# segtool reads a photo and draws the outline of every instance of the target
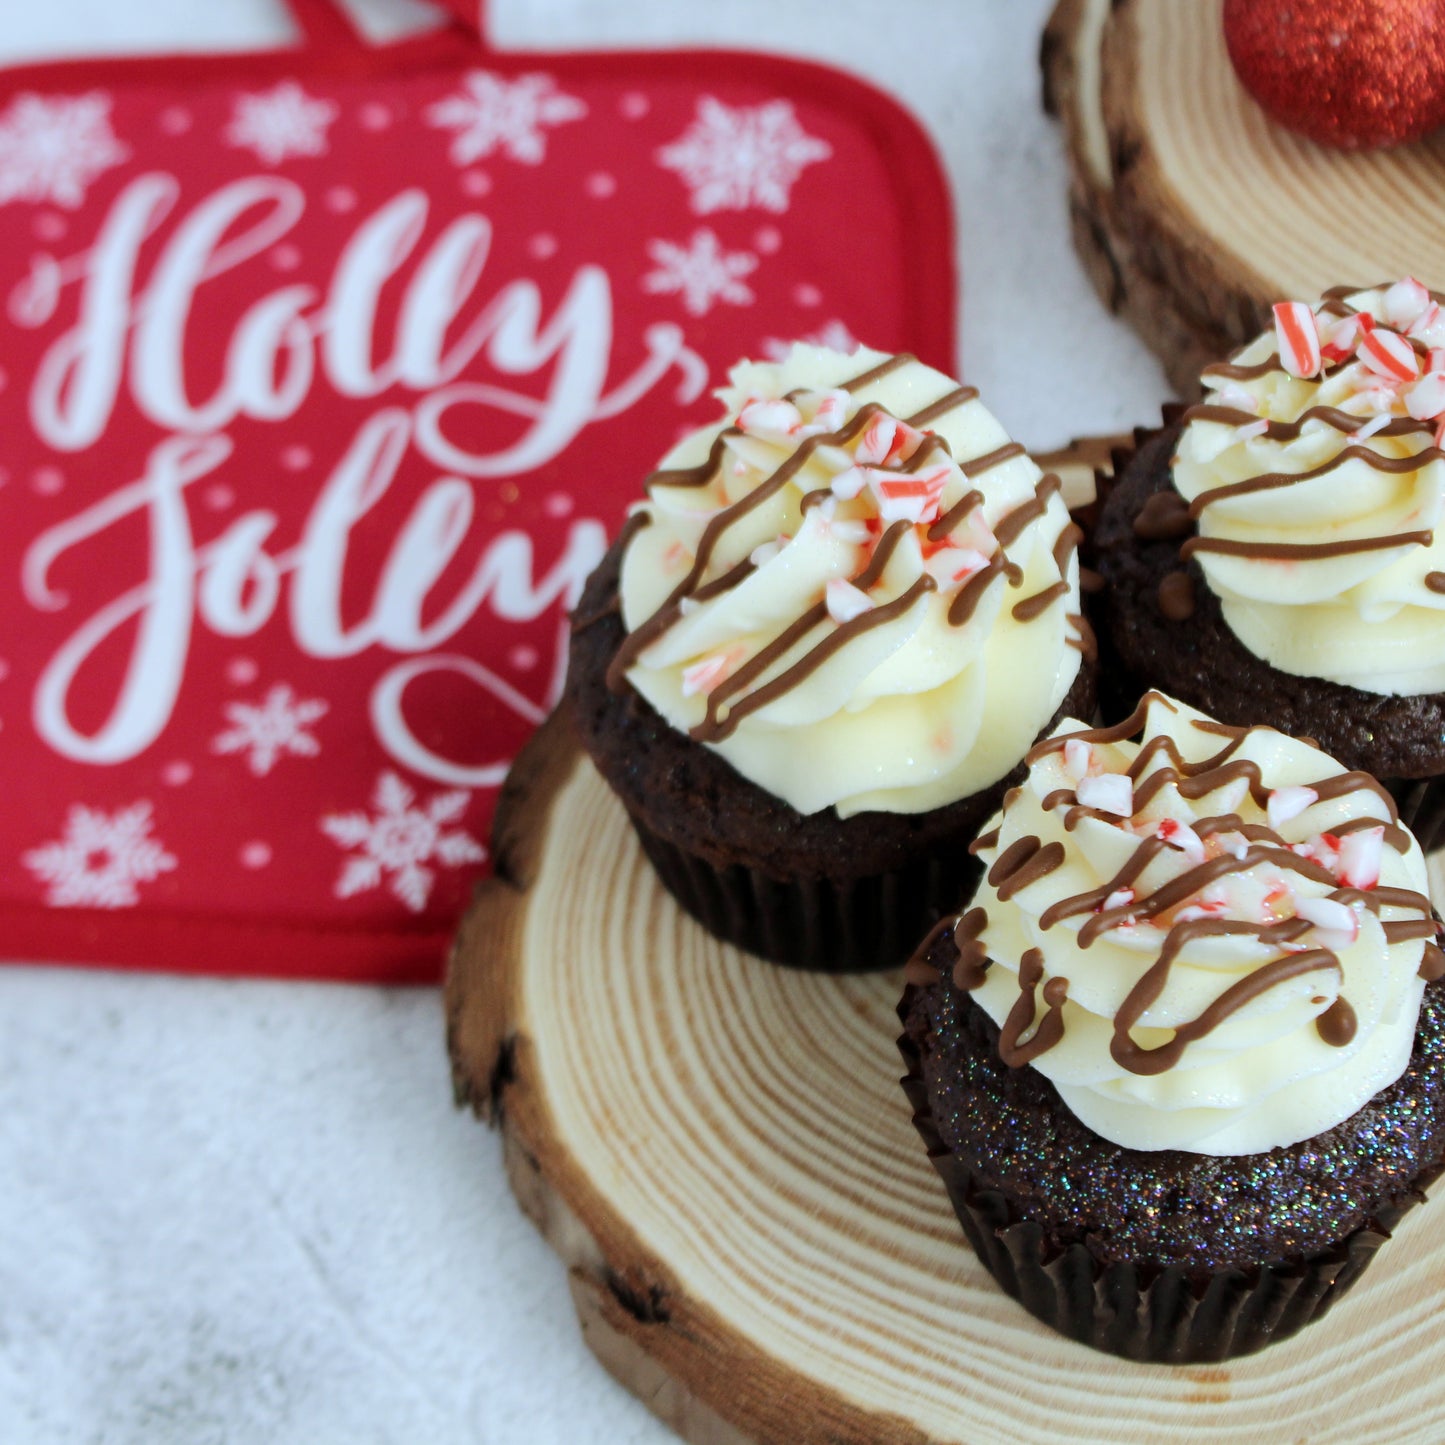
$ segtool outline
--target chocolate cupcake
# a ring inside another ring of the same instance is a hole
[[[1297,303],[1277,307],[1277,328],[1202,376],[1208,395],[1176,424],[1145,438],[1119,474],[1096,531],[1093,564],[1105,580],[1097,616],[1109,683],[1105,714],[1120,716],[1146,686],[1158,686],[1225,721],[1247,724],[1265,718],[1294,735],[1313,737],[1342,762],[1381,778],[1427,850],[1445,839],[1445,531],[1439,525],[1445,479],[1441,432],[1445,403],[1445,319],[1439,299],[1410,281],[1352,294],[1333,291],[1314,309]]]
[[[1234,729],[1154,692],[1114,729],[1087,730],[1071,720],[1030,754],[1028,775],[976,846],[989,867],[968,910],[940,924],[907,968],[901,1045],[916,1122],[975,1251],[1005,1289],[1058,1331],[1103,1350],[1151,1362],[1211,1361],[1251,1352],[1320,1316],[1351,1284],[1445,1160],[1445,973],[1419,845],[1396,821],[1392,797],[1372,778],[1343,768],[1314,746],[1263,727]]]
[[[898,965],[927,926],[964,896],[972,873],[965,846],[992,811],[1025,752],[1067,702],[1072,711],[1092,710],[1092,639],[1079,611],[1078,536],[1057,489],[978,401],[976,392],[907,357],[797,346],[781,364],[741,364],[722,394],[726,417],[681,442],[647,483],[648,496],[587,586],[574,617],[567,692],[586,749],[626,807],[647,854],[678,901],[718,935],[775,961],[827,970]]]

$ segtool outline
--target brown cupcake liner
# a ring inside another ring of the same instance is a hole
[[[1261,1263],[1250,1269],[1205,1269],[1137,1262],[1104,1263],[1079,1241],[1061,1246],[999,1190],[990,1187],[942,1141],[932,1116],[916,1040],[907,1032],[897,1040],[909,1072],[901,1082],[914,1110],[914,1123],[943,1182],[970,1246],[1001,1287],[1039,1320],[1077,1342],[1136,1361],[1169,1364],[1211,1363],[1248,1354],[1288,1337],[1324,1315],[1355,1282],[1391,1232],[1372,1220],[1330,1245],[1301,1257]],[[908,987],[898,1013],[906,1020],[915,988]],[[1425,1197],[1416,1190],[1405,1207]]]
[[[761,868],[735,863],[720,868],[665,838],[630,811],[629,816],[645,854],[675,900],[714,935],[773,962],[803,969],[839,973],[881,969],[903,964],[928,929],[969,895],[982,869],[963,843],[944,842],[902,869],[855,878],[813,877],[781,878]]]

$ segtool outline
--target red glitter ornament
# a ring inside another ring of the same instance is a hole
[[[1420,138],[1445,123],[1445,0],[1224,0],[1224,35],[1230,58],[1246,90],[1276,121],[1321,143],[1350,148],[1395,145]]]

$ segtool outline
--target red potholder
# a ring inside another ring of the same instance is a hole
[[[716,412],[708,391],[737,356],[777,351],[793,336],[911,351],[949,369],[954,319],[950,203],[928,140],[898,105],[853,79],[815,66],[742,53],[496,55],[459,26],[384,47],[368,46],[324,0],[292,0],[306,43],[294,52],[53,64],[0,74],[0,799],[0,953],[14,957],[391,981],[435,978],[451,927],[481,871],[495,794],[510,757],[559,692],[566,612],[655,459],[679,432]]]

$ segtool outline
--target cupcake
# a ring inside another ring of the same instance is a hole
[[[909,357],[796,346],[781,364],[740,364],[721,393],[724,419],[682,440],[647,483],[647,495],[585,589],[574,616],[566,694],[588,753],[625,806],[646,852],[673,896],[717,935],[772,960],[805,967],[852,970],[901,964],[923,930],[963,897],[973,874],[965,851],[1030,746],[1061,710],[1092,710],[1092,639],[1079,607],[1076,528],[1057,489],[966,387]]]
[[[1074,1339],[1117,1354],[1158,1362],[1214,1361],[1256,1350],[1319,1317],[1350,1284],[1445,1163],[1445,956],[1437,945],[1422,853],[1379,783],[1268,727],[1233,728],[1155,692],[1116,727],[1090,730],[1071,720],[1030,752],[1028,775],[975,846],[989,868],[968,909],[940,923],[907,968],[901,1045],[916,1122],[973,1247],[1000,1284],[1038,1317]]]
[[[1333,290],[1313,309],[1298,302],[1276,306],[1276,328],[1202,376],[1208,394],[1174,425],[1141,439],[1102,510],[1093,564],[1105,579],[1098,614],[1110,681],[1105,714],[1117,716],[1148,686],[1157,686],[1230,723],[1267,719],[1292,735],[1314,737],[1334,756],[1383,780],[1426,849],[1445,839],[1445,530],[1438,527],[1445,488],[1445,311],[1425,288],[1410,280],[1351,294]]]

